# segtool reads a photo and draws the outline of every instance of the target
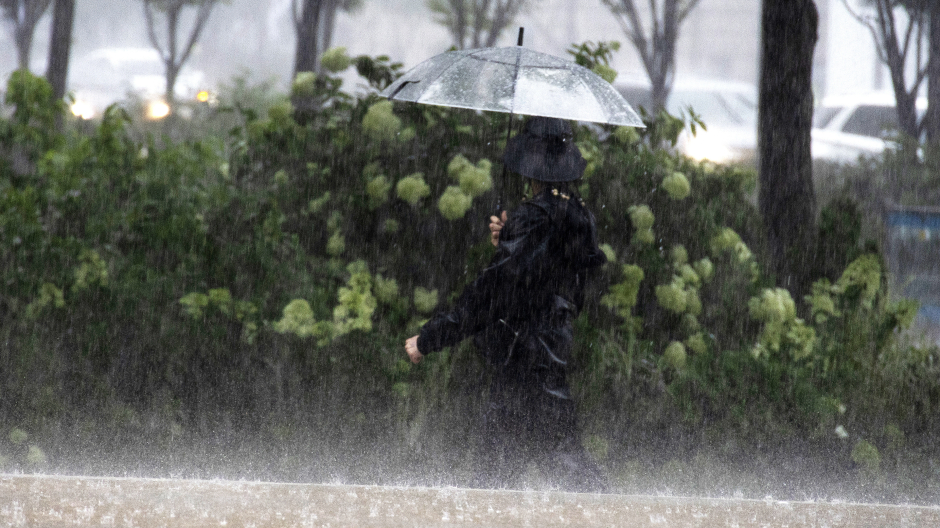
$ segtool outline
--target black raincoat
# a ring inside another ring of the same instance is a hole
[[[514,485],[532,462],[564,487],[575,490],[596,491],[602,487],[594,465],[580,447],[574,406],[567,382],[573,339],[573,321],[583,305],[586,274],[607,261],[597,244],[594,218],[577,197],[570,197],[550,187],[512,212],[500,233],[498,246],[492,261],[464,291],[451,312],[436,316],[421,329],[417,345],[422,354],[434,352],[472,336],[479,351],[494,368],[488,409],[484,418],[484,438],[481,452],[479,484],[489,487]]]

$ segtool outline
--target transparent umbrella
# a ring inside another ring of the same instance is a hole
[[[609,83],[593,72],[573,62],[522,47],[523,28],[520,28],[518,45],[514,47],[484,48],[446,52],[426,60],[407,72],[379,94],[391,100],[505,113],[510,114],[510,125],[507,129],[507,144],[511,133],[511,115],[517,114],[638,127],[644,127],[643,122],[619,92]],[[509,185],[506,166],[504,163],[501,186]],[[496,205],[497,214],[502,208],[501,196]]]
[[[445,52],[422,62],[386,88],[380,95],[392,100],[461,108],[639,127],[644,126],[637,114],[611,84],[586,68],[555,56],[529,50],[520,45],[514,47],[486,48]]]

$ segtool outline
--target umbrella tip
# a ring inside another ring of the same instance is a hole
[[[518,37],[517,46],[521,46],[523,45],[524,27],[520,27],[519,30]]]

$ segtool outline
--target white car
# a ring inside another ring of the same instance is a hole
[[[874,93],[829,97],[824,99],[814,112],[811,149],[813,159],[845,164],[857,162],[860,157],[874,157],[881,156],[887,148],[894,148],[895,143],[892,139],[898,128],[895,96],[893,92],[883,91]],[[920,97],[916,103],[919,119],[926,110],[926,98]]]
[[[164,64],[158,52],[152,48],[100,48],[76,60],[70,67],[68,86],[75,99],[70,108],[73,114],[84,119],[90,119],[101,115],[107,106],[133,98],[139,98],[144,104],[145,116],[150,119],[160,119],[169,114],[170,108],[164,100],[166,81]],[[195,101],[206,93],[204,89],[204,76],[201,72],[184,67],[177,78],[174,91],[178,101]]]
[[[673,115],[688,114],[689,107],[705,124],[707,130],[698,129],[694,136],[687,130],[680,135],[677,147],[683,154],[698,160],[710,160],[718,163],[739,162],[752,160],[756,157],[757,135],[757,88],[752,84],[708,79],[679,79],[674,83],[666,104],[666,109]],[[651,106],[650,85],[646,80],[614,84],[632,106],[642,106],[650,111]]]

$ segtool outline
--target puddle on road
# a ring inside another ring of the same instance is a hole
[[[796,502],[585,494],[483,490],[269,483],[260,482],[0,475],[0,527],[114,526],[127,527],[333,527],[534,526],[727,527],[940,527],[940,507],[818,502]]]

